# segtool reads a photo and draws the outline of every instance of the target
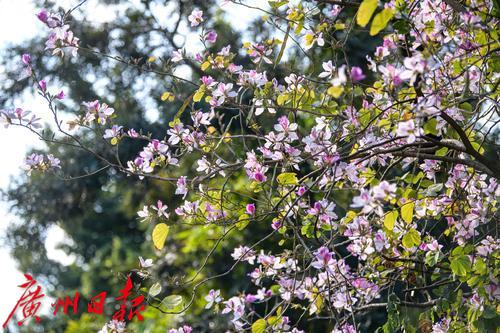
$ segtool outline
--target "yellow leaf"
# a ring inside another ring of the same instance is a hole
[[[207,132],[210,134],[213,134],[217,132],[217,130],[214,126],[210,126],[207,128]]]
[[[305,45],[308,46],[312,45],[314,41],[314,35],[310,33],[309,33],[305,35]]]
[[[300,34],[303,29],[304,25],[304,21],[302,18],[297,25],[297,26],[294,31],[297,35]]]
[[[344,89],[342,86],[331,86],[327,91],[327,93],[335,98],[336,98],[340,97]]]
[[[267,323],[265,319],[260,319],[258,320],[252,324],[251,328],[251,332],[254,333],[264,333],[266,329],[267,325]]]
[[[378,4],[378,0],[363,0],[363,1],[360,6],[357,13],[357,24],[361,26],[361,27],[365,27],[367,25],[376,9]]]
[[[167,101],[167,100],[171,102],[172,101],[174,100],[174,95],[172,93],[168,92],[164,92],[161,97],[162,102],[163,101]]]
[[[210,67],[210,62],[206,61],[201,65],[201,70],[204,71]]]
[[[164,246],[165,241],[168,235],[169,230],[169,226],[167,224],[163,223],[158,223],[154,228],[152,234],[152,238],[154,246],[159,250],[161,250]]]
[[[414,202],[410,202],[405,204],[401,207],[401,216],[404,221],[409,224],[410,223],[412,222],[414,213]]]
[[[353,211],[348,211],[346,214],[345,219],[345,223],[348,223],[354,219],[357,215],[357,213]]]
[[[324,23],[320,25],[317,30],[319,32],[325,31],[329,26],[329,24],[325,23]]]
[[[150,63],[155,61],[156,59],[156,57],[152,56],[150,57],[149,57],[147,61],[150,62]]]
[[[180,119],[174,117],[174,119],[170,122],[169,123],[169,127],[174,128],[175,126],[180,124],[181,123]]]
[[[315,301],[316,309],[316,314],[320,313],[322,309],[323,305],[323,298],[322,296],[318,294]]]
[[[398,216],[399,215],[397,210],[393,210],[395,211],[388,212],[385,216],[384,221],[384,227],[388,229],[389,230],[393,230],[394,226]]]
[[[111,140],[111,143],[112,145],[116,145],[118,143],[118,139],[115,137],[114,136]]]
[[[375,16],[372,22],[370,30],[370,35],[372,36],[376,35],[385,28],[394,15],[394,13],[393,9],[389,8],[385,8]]]
[[[285,104],[287,99],[287,95],[279,95],[277,98],[277,105],[281,105],[280,106]]]
[[[334,26],[335,29],[338,30],[344,30],[345,28],[346,27],[344,23],[336,23]]]
[[[280,185],[297,185],[298,183],[298,181],[296,173],[290,172],[285,172],[287,173],[283,173],[277,176],[277,180]]]
[[[195,102],[199,102],[202,98],[204,96],[204,92],[205,92],[204,86],[203,86],[199,88],[193,96],[193,101]]]

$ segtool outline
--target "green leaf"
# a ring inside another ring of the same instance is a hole
[[[245,229],[248,224],[249,224],[250,220],[250,216],[247,214],[243,214],[239,216],[238,221],[236,224],[237,229],[241,231],[241,230]]]
[[[288,1],[281,1],[277,2],[273,1],[268,1],[269,5],[273,8],[278,8],[286,4],[288,4]]]
[[[375,36],[376,35],[386,27],[389,22],[394,16],[394,10],[390,8],[385,8],[375,16],[372,22],[370,30],[370,34],[371,36]]]
[[[150,288],[148,293],[153,297],[157,296],[161,292],[162,288],[160,283],[159,282],[155,282]]]
[[[298,183],[298,181],[296,173],[283,173],[279,175],[278,174],[277,180],[280,185],[297,185]]]
[[[482,258],[478,258],[475,260],[474,267],[474,271],[479,274],[482,275],[486,275],[488,271],[488,270],[487,266]]]
[[[409,224],[410,223],[412,222],[414,213],[414,202],[408,202],[410,203],[405,203],[401,208],[401,216],[404,221]]]
[[[395,29],[398,33],[403,34],[409,33],[411,28],[409,24],[405,20],[401,19],[400,19],[393,23],[394,30]]]
[[[451,254],[454,258],[455,257],[465,254],[464,249],[466,248],[462,247],[456,247],[452,250]]]
[[[169,226],[164,223],[158,223],[154,228],[152,234],[152,238],[154,246],[159,250],[161,250],[164,246],[165,241],[168,235],[169,230]]]
[[[164,309],[168,310],[172,310],[176,308],[181,305],[183,301],[183,297],[179,295],[171,295],[164,298],[161,303],[161,307]]]
[[[479,152],[481,154],[485,153],[484,152],[484,149],[480,143],[474,141],[472,142],[471,143],[471,144],[475,150]]]
[[[395,211],[388,212],[385,216],[384,221],[384,227],[388,229],[389,230],[393,230],[396,220],[399,215],[397,210],[393,210]]]
[[[301,234],[309,238],[312,238],[314,234],[314,226],[310,224],[306,224],[301,227]]]
[[[420,171],[418,174],[415,174],[411,172],[406,173],[402,178],[406,183],[411,184],[417,184],[424,176],[423,172]]]
[[[447,154],[448,150],[448,148],[446,147],[444,147],[436,151],[436,156],[445,156]]]
[[[466,102],[459,104],[459,106],[460,108],[469,112],[472,112],[473,110],[473,108],[471,104]]]
[[[365,27],[367,25],[376,9],[378,4],[378,0],[363,0],[363,1],[360,6],[357,13],[357,24],[361,26],[361,27]]]
[[[425,123],[423,127],[425,135],[426,134],[431,134],[437,136],[439,135],[439,133],[437,129],[438,122],[437,122],[436,118],[432,118]]]
[[[335,29],[338,30],[344,30],[346,26],[344,23],[336,23],[334,26]]]
[[[258,320],[252,324],[251,328],[251,332],[254,333],[264,333],[267,326],[267,323],[265,319],[260,319]]]
[[[274,326],[279,323],[279,322],[281,318],[281,316],[272,316],[268,318],[267,322],[269,326]]]
[[[412,247],[420,245],[421,241],[421,239],[420,235],[417,230],[413,229],[410,229],[407,234],[403,235],[402,243],[405,248],[412,248]]]
[[[468,271],[470,271],[471,267],[471,263],[467,255],[460,255],[460,256],[454,257],[451,261],[451,266],[450,264],[453,273],[458,276],[466,276]]]
[[[273,293],[274,294],[278,294],[281,287],[279,286],[281,285],[275,285],[277,284],[273,285],[269,288]]]
[[[426,191],[426,195],[429,196],[436,196],[443,188],[443,184],[441,183],[436,183],[438,184],[431,183],[433,184],[429,186]]]

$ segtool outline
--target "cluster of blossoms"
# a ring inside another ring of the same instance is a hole
[[[41,10],[37,15],[38,19],[46,25],[51,31],[45,45],[47,50],[52,50],[52,54],[64,56],[64,51],[65,49],[69,51],[73,57],[77,56],[79,44],[79,40],[70,29],[70,26],[64,22],[64,16],[53,13],[49,13],[45,10]]]
[[[33,170],[43,171],[42,172],[55,169],[59,169],[61,168],[59,159],[50,154],[46,154],[48,155],[33,153],[27,157],[24,161],[23,167],[30,175]]]
[[[214,112],[206,113],[197,110],[190,115],[193,122],[193,130],[186,128],[184,124],[180,122],[174,122],[171,127],[167,132],[169,136],[168,143],[171,145],[182,145],[182,147],[186,148],[188,152],[192,152],[194,149],[198,149],[206,144],[206,134],[203,132],[203,128],[209,126],[214,116]]]
[[[192,333],[193,331],[192,327],[187,325],[183,325],[183,326],[176,329],[171,329],[167,332],[170,333]]]
[[[24,126],[35,130],[40,129],[44,126],[41,123],[41,118],[38,117],[30,111],[24,110],[21,108],[17,108],[13,110],[0,110],[0,120],[4,127],[6,128],[13,124]]]
[[[112,165],[127,174],[173,182],[182,201],[170,215],[164,202],[146,205],[137,214],[144,221],[175,219],[210,230],[211,235],[220,235],[213,251],[226,236],[256,225],[267,226],[270,233],[254,244],[238,244],[231,253],[235,267],[244,262],[253,266],[246,274],[253,285],[244,292],[223,299],[221,291],[212,289],[205,298],[207,309],[221,310],[235,331],[301,332],[301,317],[327,316],[332,322],[332,333],[351,333],[359,330],[358,315],[372,309],[388,308],[389,319],[384,331],[404,330],[410,322],[398,314],[404,306],[424,308],[426,318],[433,318],[431,332],[442,332],[453,329],[474,331],[493,317],[500,300],[498,256],[500,247],[495,231],[499,192],[499,167],[484,154],[484,145],[495,124],[487,119],[497,113],[498,102],[495,67],[484,55],[498,52],[489,48],[496,38],[488,32],[488,24],[499,22],[491,16],[493,2],[477,0],[471,10],[458,10],[447,1],[419,1],[408,7],[406,3],[391,0],[379,9],[377,1],[364,0],[359,7],[355,24],[365,28],[375,11],[369,34],[385,32],[380,45],[370,52],[363,65],[350,67],[348,59],[321,59],[321,70],[283,69],[286,74],[268,79],[280,62],[287,43],[274,38],[244,44],[252,69],[234,62],[237,56],[228,45],[217,52],[198,53],[192,57],[183,50],[173,51],[169,63],[177,64],[185,59],[200,65],[202,76],[161,139],[141,135],[114,122],[114,109],[98,101],[82,103],[87,110],[80,124],[110,125],[102,135],[114,145],[126,137],[148,142],[126,168]],[[303,41],[299,48],[304,53],[330,46],[340,47],[336,37],[349,38],[345,24],[354,24],[340,5],[327,5],[312,1],[268,1],[278,14],[272,24],[288,24],[281,29]],[[60,17],[41,13],[38,17],[52,29],[50,48],[57,54],[63,46],[76,48],[77,42]],[[20,109],[0,113],[7,126],[15,121],[37,130],[26,113]],[[31,155],[28,170],[59,166],[57,158]],[[284,249],[279,255],[258,247],[270,237]],[[196,8],[187,18],[193,28],[204,24],[203,12]],[[446,291],[459,290],[452,305],[439,301]],[[214,44],[218,34],[203,29],[201,39]],[[153,263],[140,258],[141,268],[150,268]],[[189,325],[168,332],[192,332]],[[190,104],[190,117],[179,117]],[[241,187],[238,176],[249,184]],[[235,131],[233,121],[241,123]],[[233,112],[231,120],[222,119]],[[181,176],[165,177],[180,172]]]
[[[122,321],[114,320],[113,320],[104,325],[101,330],[98,331],[98,333],[123,333],[127,332],[126,327],[126,323]]]
[[[88,125],[96,121],[100,124],[105,125],[107,121],[114,113],[114,109],[105,103],[101,103],[97,100],[87,102],[82,102],[86,109],[86,112],[83,118],[83,123]]]
[[[307,303],[304,308],[308,309],[309,314],[319,313],[321,304],[328,299],[335,309],[352,311],[354,304],[366,304],[379,297],[379,287],[374,282],[362,277],[356,277],[356,273],[352,271],[343,259],[335,259],[335,255],[328,248],[323,246],[315,251],[311,263],[306,267],[313,267],[309,271],[311,275],[304,275],[296,259],[270,255],[263,252],[257,255],[254,251],[244,245],[234,250],[232,256],[235,260],[247,262],[252,265],[259,265],[248,274],[257,288],[256,294],[247,293],[237,297],[233,297],[223,303],[224,307],[222,313],[232,313],[232,321],[236,327],[243,328],[248,321],[246,315],[251,314],[252,306],[268,301],[275,296],[280,297],[283,301],[290,302],[294,301]],[[283,321],[280,325],[276,325],[273,329],[282,332],[303,332],[289,326],[287,317],[283,317]],[[214,304],[223,301],[220,297],[214,298],[216,294],[212,290],[206,298],[208,309]],[[277,288],[267,289],[264,284],[278,282]],[[299,281],[295,278],[299,273],[302,277]],[[337,288],[330,288],[333,284]]]
[[[153,217],[169,219],[168,206],[164,204],[161,200],[158,200],[156,205],[144,206],[142,210],[137,212],[137,215],[141,218],[141,222],[147,221],[153,218]]]
[[[276,44],[276,40],[269,40],[264,43],[252,43],[248,42],[243,45],[244,48],[247,49],[247,53],[250,57],[254,63],[259,63],[263,61],[268,64],[272,64],[274,62],[269,58],[273,52],[274,47]]]
[[[147,174],[153,172],[155,166],[168,165],[178,165],[178,160],[172,156],[168,145],[164,141],[160,141],[154,138],[139,154],[133,161],[127,161],[128,169],[131,173],[142,173]],[[116,125],[113,125],[113,129],[107,130],[106,137],[107,138],[119,137],[121,128]]]

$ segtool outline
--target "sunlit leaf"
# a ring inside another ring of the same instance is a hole
[[[161,303],[161,308],[165,310],[173,310],[175,309],[182,304],[183,300],[183,297],[179,295],[171,295],[164,298]]]
[[[172,102],[174,100],[175,96],[170,92],[164,92],[161,97],[162,102],[163,101],[167,101]]]
[[[150,288],[148,293],[150,294],[148,295],[154,296],[152,297],[156,296],[161,293],[162,288],[160,283],[159,282],[155,282]]]
[[[339,98],[344,90],[345,89],[341,86],[331,86],[327,91],[327,93],[335,98]]]
[[[421,239],[420,235],[417,230],[413,229],[410,229],[403,237],[402,241],[402,245],[406,248],[412,248],[412,247],[420,245],[421,241]]]
[[[265,319],[260,319],[258,320],[252,324],[251,328],[251,332],[254,333],[264,333],[266,329],[267,325],[267,323]]]
[[[298,184],[298,182],[297,175],[294,173],[283,173],[279,175],[278,174],[277,180],[279,184],[284,185],[294,185]]]
[[[204,96],[205,90],[203,87],[200,87],[195,93],[193,96],[193,101],[195,102],[199,102],[202,98]]]
[[[390,8],[385,8],[374,17],[371,26],[370,31],[370,35],[374,36],[375,35],[376,35],[386,27],[389,22],[394,16],[394,10]]]
[[[385,216],[384,221],[384,226],[389,230],[393,230],[395,223],[399,214],[397,210],[393,210],[395,211],[388,212]]]
[[[363,0],[358,10],[356,20],[357,18],[357,24],[363,27],[367,25],[376,9],[378,4],[378,0]]]
[[[401,210],[401,218],[407,223],[411,223],[413,219],[414,211],[414,202],[409,202],[402,205]]]
[[[211,65],[210,62],[206,61],[201,65],[201,70],[204,71],[208,69]]]
[[[154,246],[158,249],[161,250],[164,246],[165,241],[168,235],[169,230],[169,226],[164,223],[158,223],[154,228],[152,234],[152,238]]]
[[[451,264],[450,266],[452,270],[453,273],[458,276],[466,276],[467,272],[471,270],[471,263],[467,255],[461,255],[456,257],[455,257],[451,260]]]

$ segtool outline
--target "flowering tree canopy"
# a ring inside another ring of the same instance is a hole
[[[56,154],[33,153],[26,158],[24,168],[29,174],[52,173],[70,180],[113,170],[139,183],[150,181],[171,183],[176,199],[161,197],[145,200],[136,215],[147,231],[147,240],[159,259],[171,242],[186,241],[194,232],[203,236],[197,269],[169,284],[154,274],[157,260],[141,258],[137,273],[143,281],[139,290],[158,314],[183,315],[193,310],[218,316],[230,332],[364,332],[367,318],[383,311],[382,332],[493,332],[499,319],[499,273],[498,205],[500,169],[498,162],[499,80],[498,2],[492,0],[352,1],[267,1],[256,7],[243,1],[221,1],[220,9],[232,2],[244,10],[257,10],[268,38],[246,41],[235,50],[207,20],[204,11],[197,8],[186,15],[189,30],[199,35],[200,50],[179,49],[160,56],[130,60],[81,43],[71,29],[79,24],[70,18],[85,2],[61,14],[42,10],[36,15],[48,34],[45,49],[56,61],[80,68],[79,54],[88,52],[167,80],[171,88],[157,96],[165,103],[179,103],[178,109],[158,136],[120,121],[129,110],[98,100],[83,100],[61,112],[66,93],[39,75],[33,60],[38,54],[22,54],[23,74],[35,87],[53,116],[52,124],[43,126],[37,113],[24,110],[22,106],[0,111],[4,127],[22,126],[49,144],[82,151],[96,161],[95,168],[76,175],[65,172],[70,160],[60,160]],[[246,288],[242,290],[211,288],[219,280],[243,270]],[[361,38],[377,45],[360,63],[352,64],[353,41]],[[227,268],[214,275],[205,275],[205,268],[219,249],[225,247]],[[109,322],[101,332],[121,332],[134,329],[133,324]],[[190,323],[182,322],[168,332],[192,332],[197,316]],[[196,81],[178,71],[186,64],[201,78]],[[139,148],[131,159],[123,159],[122,151],[132,145]],[[105,145],[104,153],[86,140],[91,135],[97,145]]]

